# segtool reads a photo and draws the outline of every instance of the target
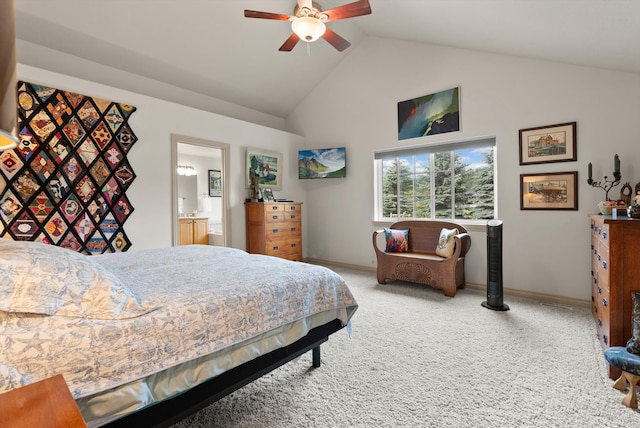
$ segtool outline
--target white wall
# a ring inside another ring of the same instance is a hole
[[[245,250],[244,200],[249,194],[245,186],[244,173],[246,147],[253,147],[282,152],[285,171],[282,190],[276,193],[305,203],[305,191],[297,181],[297,152],[304,140],[301,136],[171,103],[150,97],[24,65],[18,63],[18,79],[133,105],[138,109],[131,117],[129,123],[138,140],[128,154],[128,159],[137,176],[126,193],[135,210],[124,225],[124,230],[132,242],[132,250],[168,246],[172,244],[171,157],[171,133],[230,144],[230,198],[231,246]]]
[[[589,214],[596,211],[595,205],[605,194],[585,184],[587,162],[593,162],[596,179],[612,172],[614,152],[620,155],[623,180],[640,181],[640,158],[635,124],[640,117],[640,76],[596,69],[372,37],[346,51],[342,63],[305,99],[286,123],[293,134],[190,108],[127,91],[19,64],[19,79],[131,104],[138,108],[130,123],[139,140],[128,155],[137,177],[127,194],[136,210],[124,226],[133,243],[133,250],[171,245],[171,194],[170,133],[231,144],[231,246],[245,249],[244,199],[249,195],[244,182],[245,148],[254,147],[283,152],[286,169],[283,189],[275,195],[303,202],[303,256],[369,267],[375,266],[370,234],[373,230],[373,152],[382,149],[492,135],[497,136],[498,216],[504,223],[504,286],[510,288],[583,300],[590,300]],[[397,102],[456,86],[461,87],[461,132],[397,141]],[[521,173],[579,171],[579,211],[519,211],[519,177]],[[577,121],[578,162],[519,166],[518,129]],[[297,181],[297,149],[304,148],[347,147],[347,178]],[[467,267],[468,282],[486,284],[485,233],[472,232],[473,244]]]
[[[353,49],[336,69],[305,99],[288,120],[288,129],[305,136],[307,148],[347,146],[347,177],[343,180],[309,180],[306,184],[307,191],[308,257],[372,267],[374,263],[371,236],[373,229],[373,153],[377,150],[492,135],[497,137],[498,218],[504,221],[504,287],[590,301],[590,238],[588,213],[597,212],[596,203],[604,198],[604,192],[586,185],[587,162],[593,162],[594,179],[612,174],[614,153],[620,154],[623,181],[640,182],[640,158],[636,128],[640,115],[640,76],[596,69],[378,38],[369,38]],[[449,88],[459,86],[461,95],[461,132],[397,141],[397,102]],[[579,211],[520,211],[520,173],[579,171]],[[577,162],[519,166],[518,129],[577,121]],[[486,232],[472,233],[473,243],[467,266],[467,281],[478,284],[486,284]],[[617,186],[610,196],[620,192]]]

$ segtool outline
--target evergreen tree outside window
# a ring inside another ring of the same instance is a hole
[[[375,154],[378,173],[378,212],[376,217],[381,220],[418,219],[449,219],[486,220],[495,218],[494,166],[495,146],[495,138],[491,137],[471,141],[419,148],[403,149]]]

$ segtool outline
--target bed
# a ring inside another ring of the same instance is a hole
[[[0,393],[62,373],[88,426],[168,426],[307,351],[313,350],[313,366],[320,366],[320,345],[332,334],[348,325],[358,305],[342,277],[327,268],[221,247],[196,245],[89,256],[51,245],[0,239],[0,384]]]

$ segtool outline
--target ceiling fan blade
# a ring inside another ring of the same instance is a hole
[[[348,48],[351,44],[347,40],[340,36],[329,28],[327,27],[325,32],[322,36],[323,40],[324,39],[340,52]]]
[[[288,52],[292,50],[298,42],[300,40],[298,36],[294,33],[291,34],[291,35],[284,43],[279,49],[279,51]]]
[[[371,8],[368,0],[360,0],[355,2],[344,5],[331,9],[324,11],[323,13],[329,16],[328,22],[359,16],[371,14]]]
[[[244,16],[250,18],[272,19],[273,20],[282,20],[284,21],[289,20],[290,16],[288,15],[266,12],[250,10],[244,10]]]

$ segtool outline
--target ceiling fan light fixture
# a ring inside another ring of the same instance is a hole
[[[308,16],[303,16],[295,19],[291,24],[293,32],[302,40],[309,42],[313,42],[322,36],[326,29],[326,25],[319,19]]]

